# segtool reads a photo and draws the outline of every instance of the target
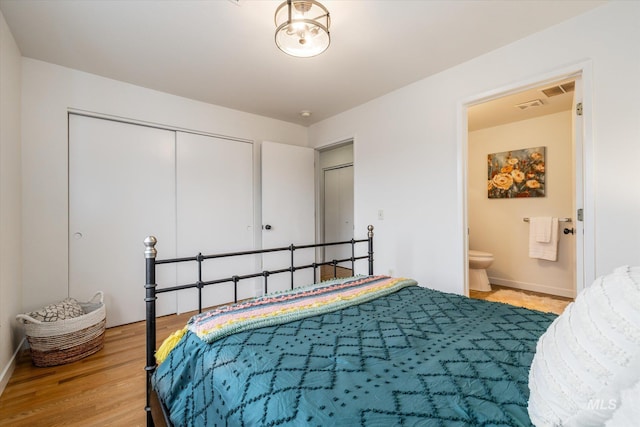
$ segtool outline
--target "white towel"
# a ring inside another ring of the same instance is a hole
[[[537,218],[530,218],[529,249],[529,257],[552,261],[557,261],[558,241],[558,218],[553,217],[551,220],[550,237],[548,242],[542,242],[538,241],[537,224]]]
[[[536,242],[549,243],[551,238],[551,234],[553,223],[552,224],[553,217],[531,217],[530,220],[530,232],[534,234]]]

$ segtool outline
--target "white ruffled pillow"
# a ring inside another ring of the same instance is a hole
[[[627,427],[637,425],[640,419],[640,380],[632,388],[622,391],[620,401],[615,410],[611,419],[607,420],[606,427]]]
[[[620,391],[633,387],[640,379],[640,267],[625,266],[617,269],[611,274],[596,279],[592,286],[582,291],[539,339],[529,375],[530,396],[528,408],[530,419],[537,426],[601,426],[609,419],[616,408],[620,406]]]

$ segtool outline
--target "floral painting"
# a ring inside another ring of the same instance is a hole
[[[545,147],[536,147],[505,152],[488,154],[488,198],[511,198],[544,197],[545,193]]]

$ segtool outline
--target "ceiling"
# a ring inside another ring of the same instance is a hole
[[[506,95],[493,100],[472,106],[467,109],[468,117],[468,130],[473,131],[485,128],[497,126],[569,110],[573,108],[574,90],[570,83],[575,83],[573,79],[566,79],[541,86]],[[544,93],[549,89],[561,88],[554,94]]]
[[[0,0],[0,8],[23,56],[48,62],[153,89],[230,108],[307,126],[556,24],[605,3],[599,0],[491,0],[451,1],[423,0],[323,0],[331,15],[331,45],[325,53],[313,58],[293,58],[278,50],[274,42],[274,12],[281,1],[259,0]],[[301,110],[312,111],[310,118],[300,117]]]

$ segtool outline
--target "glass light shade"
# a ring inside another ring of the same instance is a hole
[[[276,11],[275,16],[276,31],[275,36],[275,42],[279,49],[290,55],[298,57],[312,57],[324,52],[330,45],[330,16],[328,10],[321,4],[314,0],[288,0],[281,4]]]

